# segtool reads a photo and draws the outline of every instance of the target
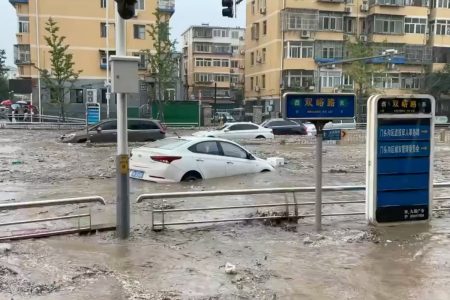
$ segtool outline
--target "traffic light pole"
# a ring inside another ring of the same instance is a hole
[[[116,168],[117,187],[116,192],[117,196],[116,211],[116,228],[117,236],[121,239],[128,239],[130,232],[130,210],[129,187],[129,174],[128,161],[129,163],[128,146],[127,117],[127,102],[126,95],[122,93],[117,93],[117,145]],[[118,56],[126,56],[125,43],[125,20],[117,13],[117,2],[116,5],[115,13],[116,33],[116,52]]]

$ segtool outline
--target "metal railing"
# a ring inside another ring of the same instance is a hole
[[[82,213],[53,217],[22,220],[6,222],[0,223],[0,227],[38,223],[63,220],[76,219],[78,220],[78,226],[75,228],[69,228],[57,230],[51,230],[14,235],[0,236],[0,241],[43,237],[55,235],[78,233],[85,231],[92,231],[92,223],[91,212],[88,213]],[[86,197],[68,198],[50,200],[34,201],[11,203],[0,203],[0,210],[12,210],[32,208],[40,207],[59,206],[77,204],[77,205],[89,203],[98,203],[102,205],[106,205],[104,198],[99,196],[90,196]],[[88,218],[88,226],[81,226],[81,218]]]
[[[208,196],[256,195],[265,194],[285,194],[285,203],[273,203],[225,206],[184,208],[179,209],[171,208],[152,209],[152,230],[165,230],[165,226],[176,225],[203,224],[210,223],[235,222],[257,220],[267,220],[276,219],[297,220],[301,218],[315,217],[315,214],[299,214],[298,208],[302,206],[315,205],[315,202],[297,202],[296,193],[315,192],[315,187],[291,187],[289,188],[275,188],[253,189],[224,190],[210,191],[186,192],[143,194],[137,197],[137,204],[147,200],[157,200],[187,198],[198,198]],[[269,216],[260,216],[240,218],[212,219],[196,221],[166,222],[165,215],[169,213],[204,211],[211,211],[241,209],[254,208],[266,208],[269,207],[285,207],[287,212],[283,215]],[[366,187],[362,185],[356,186],[323,186],[323,192],[346,192],[357,191],[364,192]],[[352,201],[331,201],[321,203],[325,205],[360,204],[366,204],[365,200],[354,200]],[[365,212],[346,212],[344,213],[326,213],[321,215],[327,217],[344,216],[365,215]],[[443,183],[435,183],[433,188],[450,188],[450,181]],[[450,197],[435,197],[434,201],[443,201],[450,200]],[[450,211],[450,207],[432,209],[434,211]],[[161,222],[158,224],[155,220],[155,214],[161,214]],[[293,202],[289,202],[288,194],[292,194]],[[291,215],[289,207],[294,207],[294,211]]]

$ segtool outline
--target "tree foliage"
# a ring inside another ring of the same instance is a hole
[[[142,50],[148,63],[147,71],[147,75],[154,80],[155,84],[156,92],[155,94],[159,109],[160,114],[163,110],[163,104],[166,100],[164,91],[169,88],[175,88],[176,83],[174,77],[176,73],[178,60],[175,54],[175,47],[176,41],[172,41],[170,38],[170,29],[169,20],[164,13],[158,9],[153,13],[156,19],[154,23],[150,25],[147,31],[153,43],[153,49],[148,49]]]
[[[436,72],[432,72],[428,73],[425,77],[423,89],[424,92],[433,95],[438,100],[442,94],[450,94],[450,63],[447,63],[442,70]]]
[[[0,100],[6,99],[9,98],[9,88],[7,76],[6,59],[6,54],[5,50],[1,49],[0,50]]]
[[[60,116],[64,122],[65,120],[65,96],[69,91],[68,84],[70,88],[78,78],[82,70],[74,71],[74,66],[73,55],[68,52],[69,46],[64,43],[66,37],[58,35],[60,29],[55,21],[50,17],[46,23],[45,31],[49,34],[44,37],[47,44],[50,48],[49,52],[50,56],[50,70],[41,68],[37,68],[40,73],[41,79],[44,84],[50,91],[51,102],[59,106],[60,112]]]
[[[369,94],[374,91],[372,84],[372,78],[373,74],[380,72],[383,68],[377,65],[370,63],[366,60],[362,60],[360,61],[355,61],[345,66],[344,73],[354,80],[355,86],[355,91],[359,99]],[[359,41],[355,43],[347,43],[346,45],[348,52],[348,58],[358,58],[369,57],[373,56],[373,52],[372,48],[365,43]]]

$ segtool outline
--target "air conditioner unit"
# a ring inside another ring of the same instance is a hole
[[[236,88],[236,83],[230,83],[230,87],[234,88],[235,86]]]
[[[230,73],[235,73],[234,69],[230,69]]]
[[[365,42],[367,42],[367,38],[368,40],[367,35],[360,35],[359,37],[360,41]]]
[[[369,6],[368,3],[365,3],[361,4],[360,8],[361,12],[367,12],[369,10]]]
[[[240,55],[245,55],[245,50],[240,50]]]
[[[335,64],[330,64],[332,65],[326,65],[326,68],[330,69],[334,69],[336,67]]]
[[[310,38],[311,36],[311,32],[307,30],[302,30],[300,33],[300,37],[303,38]]]
[[[262,58],[261,57],[257,57],[256,60],[257,63],[261,63],[262,62]]]
[[[262,8],[260,8],[260,13],[262,14],[266,14],[266,8],[264,7]]]
[[[138,11],[136,10],[135,9],[134,18],[137,18],[138,16]]]
[[[239,65],[240,70],[241,69],[244,69],[246,67],[243,65]]]
[[[345,12],[348,13],[352,13],[352,7],[345,7]]]
[[[87,89],[86,92],[86,103],[97,103],[97,90],[95,89]]]
[[[240,36],[239,39],[240,41],[244,41],[244,37],[242,36]]]
[[[258,92],[260,91],[260,87],[259,86],[255,86],[255,91]]]

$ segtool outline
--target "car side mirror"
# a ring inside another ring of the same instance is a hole
[[[100,133],[102,132],[102,128],[100,126],[96,128],[96,130],[99,134]]]

